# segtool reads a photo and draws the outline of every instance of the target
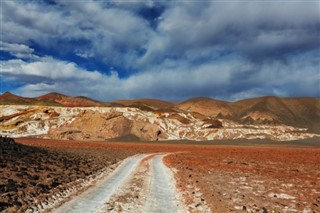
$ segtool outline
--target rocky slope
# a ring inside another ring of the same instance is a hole
[[[279,140],[293,140],[314,137],[318,137],[320,132],[320,98],[293,98],[263,97],[243,100],[235,102],[220,101],[208,98],[193,98],[180,103],[175,103],[152,99],[122,100],[107,103],[80,96],[72,97],[56,93],[50,93],[39,97],[31,98],[20,97],[7,92],[0,96],[0,135],[6,135],[14,137],[35,136],[44,138],[102,140],[113,138],[132,138],[142,140],[205,140],[246,138],[251,139],[257,138]]]
[[[234,139],[243,138],[252,139],[256,138],[278,140],[294,140],[320,136],[316,134],[307,132],[307,128],[301,128],[280,124],[274,124],[270,125],[262,124],[244,124],[226,119],[218,119],[192,112],[156,111],[145,111],[137,108],[129,107],[65,107],[43,106],[13,105],[2,105],[0,108],[0,135],[6,135],[12,137],[23,137],[30,136],[44,138],[78,140],[104,140],[114,138],[133,136],[135,138],[146,141],[167,140],[199,140]]]
[[[189,111],[197,112],[209,116],[217,118],[223,118],[244,124],[263,125],[276,125],[281,124],[306,128],[311,132],[320,133],[320,98],[282,98],[270,96],[266,97],[262,97],[243,100],[235,102],[228,102],[216,100],[208,98],[196,98],[190,99],[177,105],[178,108]]]

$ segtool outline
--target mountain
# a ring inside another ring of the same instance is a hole
[[[242,122],[246,122],[254,124],[284,124],[293,126],[309,128],[310,131],[315,132],[320,132],[320,98],[283,98],[268,96],[264,97],[248,99],[235,102],[231,105],[236,116],[232,119]]]
[[[218,117],[216,116],[227,117],[232,117],[234,113],[231,108],[231,104],[230,102],[222,101],[204,97],[196,97],[198,98],[193,98],[177,104],[176,106],[180,109],[192,112],[196,112],[207,116]]]
[[[174,107],[175,104],[174,103],[160,100],[152,99],[137,99],[135,100],[120,100],[112,101],[112,103],[120,104],[127,107],[135,107],[140,109],[153,110],[168,109]]]
[[[61,106],[60,104],[54,101],[50,101],[50,100],[47,101],[39,100],[32,98],[28,98],[15,95],[9,92],[6,92],[1,95],[0,96],[0,105],[29,105],[48,106]]]
[[[103,140],[127,138],[132,138],[145,141],[189,140],[198,141],[214,140],[247,139],[268,139],[281,141],[302,139],[320,137],[320,134],[311,133],[304,129],[294,127],[282,124],[265,124],[249,125],[225,119],[217,119],[194,112],[154,111],[147,111],[131,107],[62,107],[48,106],[2,105],[0,108],[0,135],[6,135],[12,137],[32,137],[73,140]]]
[[[209,98],[193,98],[178,104],[175,106],[181,109],[198,113],[216,118],[227,119],[244,124],[262,125],[265,124],[284,124],[292,126],[307,128],[312,132],[320,133],[320,99],[307,97],[301,98],[283,98],[271,96],[267,96],[265,97],[261,97],[242,100],[234,102],[229,102],[217,100]]]
[[[86,107],[99,106],[103,106],[105,105],[101,102],[82,96],[72,97],[57,93],[53,92],[54,93],[51,93],[35,98],[37,100],[48,101],[55,102],[67,107]]]
[[[6,92],[1,95],[0,96],[0,100],[1,104],[28,104],[32,102],[32,99],[30,98],[21,97],[13,94],[9,92]]]
[[[308,97],[294,98],[285,98],[270,96],[247,99],[234,102],[222,101],[204,97],[199,97],[186,100],[178,103],[152,99],[120,100],[109,102],[102,102],[81,96],[72,97],[57,93],[51,93],[41,96],[33,98],[28,98],[22,97],[6,92],[0,96],[0,105],[27,105],[77,107],[108,107],[117,111],[121,110],[132,110],[145,113],[149,112],[158,117],[170,121],[167,125],[188,125],[197,120],[205,126],[220,127],[226,128],[230,123],[246,126],[265,126],[272,127],[281,125],[299,128],[306,128],[309,133],[320,133],[320,99]],[[176,120],[178,123],[171,124],[171,120]],[[126,123],[125,126],[133,125],[129,122],[130,124]],[[122,137],[121,133],[118,137]]]

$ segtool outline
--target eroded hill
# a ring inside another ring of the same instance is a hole
[[[308,133],[306,128],[301,128],[280,124],[274,124],[270,125],[262,124],[243,124],[225,119],[218,119],[196,113],[145,111],[136,108],[124,107],[57,107],[37,106],[15,105],[5,105],[0,107],[0,134],[15,137],[35,137],[57,139],[82,140],[103,140],[115,138],[132,136],[140,140],[150,141],[161,140],[205,140],[228,139],[236,139],[241,138],[252,139],[256,138],[278,140],[294,140],[320,136],[313,133]]]
[[[197,140],[236,139],[240,138],[253,139],[292,140],[319,137],[320,129],[320,98],[293,98],[263,97],[233,102],[220,101],[208,98],[194,98],[180,103],[176,103],[150,99],[126,100],[110,102],[101,102],[84,97],[71,97],[56,93],[52,93],[34,98],[26,98],[17,96],[10,93],[5,93],[0,96],[0,134],[15,137],[23,137],[27,136],[58,139],[91,140],[105,140],[115,138],[133,138],[137,140],[153,141],[158,140]]]

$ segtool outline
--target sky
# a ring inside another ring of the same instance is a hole
[[[297,97],[301,96],[320,97],[320,1],[299,1],[295,0],[275,1],[239,1],[235,0],[223,1],[163,1],[141,0],[120,1],[116,0],[104,1],[71,0],[23,1],[1,0],[0,5],[0,93],[7,91],[24,96],[33,97],[52,92],[57,92],[72,96],[85,96],[104,101],[120,99],[154,98],[172,101],[179,101],[194,97],[208,97],[230,101],[261,96]]]

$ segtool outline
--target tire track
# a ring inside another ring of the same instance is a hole
[[[170,169],[164,165],[163,161],[164,155],[159,155],[154,157],[151,161],[151,177],[149,193],[146,203],[144,207],[143,212],[154,212],[158,213],[175,212],[185,212],[185,208],[184,208],[176,190],[175,181],[172,174]]]
[[[135,170],[139,163],[147,155],[138,155],[127,159],[109,176],[104,179],[100,182],[94,187],[92,187],[83,193],[69,201],[53,211],[55,213],[66,213],[64,212],[73,213],[78,213],[87,212],[85,213],[95,212],[103,206],[118,189],[120,187],[126,182],[131,173]]]
[[[148,196],[150,181],[151,173],[150,164],[150,160],[157,154],[150,154],[150,155],[141,160],[141,161],[135,172],[131,176],[130,180],[126,181],[126,182],[110,199],[106,205],[102,208],[96,213],[103,213],[107,212],[114,213],[120,212],[133,213],[139,213],[143,212],[143,208],[146,202]]]
[[[86,191],[63,204],[52,212],[57,213],[84,213],[118,212],[124,210],[127,212],[146,212],[150,213],[173,212],[186,212],[181,197],[177,192],[174,177],[170,169],[163,164],[163,158],[168,154],[144,154],[134,156],[123,161],[118,168],[107,177],[98,182]]]

